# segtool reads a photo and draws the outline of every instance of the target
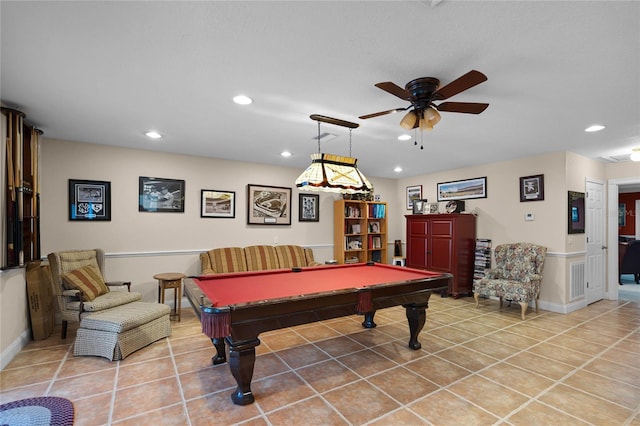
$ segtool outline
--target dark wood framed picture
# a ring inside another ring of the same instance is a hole
[[[184,212],[184,204],[185,182],[184,180],[150,177],[141,177],[139,179],[139,211],[144,212],[173,212],[180,213]]]
[[[544,175],[542,174],[529,176],[520,177],[520,202],[531,201],[540,201],[544,200]]]
[[[247,205],[248,209],[247,216],[247,223],[259,225],[291,225],[291,188],[249,184],[247,187]]]
[[[319,194],[304,194],[300,193],[299,196],[299,222],[319,222]]]
[[[581,234],[585,233],[585,193],[582,192],[568,191],[568,234]]]
[[[69,203],[69,220],[76,221],[111,221],[111,197],[110,182],[106,181],[83,180],[69,179],[68,183]]]
[[[461,200],[466,199],[487,198],[487,181],[486,177],[479,177],[470,179],[440,183],[437,184],[437,201]]]
[[[422,185],[415,185],[406,187],[406,206],[407,210],[413,210],[414,206],[414,201],[422,199]]]
[[[235,218],[235,191],[224,191],[201,189],[201,212],[200,216],[203,218]]]

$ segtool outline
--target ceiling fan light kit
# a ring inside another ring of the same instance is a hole
[[[406,84],[404,89],[392,82],[383,82],[375,84],[375,86],[405,101],[409,101],[411,105],[406,108],[398,108],[360,116],[359,119],[369,119],[403,110],[410,109],[400,122],[401,127],[408,130],[419,128],[421,131],[430,130],[441,120],[440,111],[474,114],[479,114],[485,110],[489,104],[483,103],[453,102],[446,102],[436,105],[434,101],[445,100],[487,80],[484,74],[476,70],[472,70],[441,88],[440,81],[433,77],[424,77],[415,79]]]
[[[320,115],[314,114],[309,117],[318,122],[318,152],[311,155],[311,163],[295,181],[296,186],[302,190],[330,192],[334,193],[351,194],[361,193],[368,194],[372,191],[373,187],[366,177],[357,169],[357,158],[351,157],[351,130],[360,126],[358,124]],[[320,121],[349,128],[349,157],[320,153]]]

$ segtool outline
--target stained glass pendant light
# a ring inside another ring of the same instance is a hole
[[[373,187],[366,177],[357,169],[357,158],[351,157],[351,131],[360,126],[358,124],[321,115],[313,114],[309,118],[318,122],[318,152],[311,155],[312,162],[307,168],[296,180],[296,186],[305,191],[319,191],[349,194],[362,193],[366,194],[371,192]],[[349,157],[322,153],[320,147],[320,122],[328,123],[349,128]]]

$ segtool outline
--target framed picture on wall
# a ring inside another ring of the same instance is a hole
[[[181,180],[151,177],[141,177],[139,179],[139,211],[144,212],[184,212],[184,203],[185,181]]]
[[[201,212],[200,217],[205,218],[235,218],[235,192],[231,191],[224,191],[201,189]]]
[[[414,209],[414,201],[422,199],[422,185],[415,185],[406,187],[406,207],[409,211]]]
[[[249,184],[247,187],[248,206],[247,220],[248,224],[265,225],[291,225],[291,188]]]
[[[304,194],[300,193],[299,196],[299,222],[319,222],[319,194]]]
[[[437,201],[461,200],[466,199],[487,198],[487,177],[479,177],[477,178],[439,183],[437,185]]]
[[[530,176],[520,177],[520,202],[531,201],[540,201],[544,200],[544,174],[534,175]]]
[[[111,199],[110,182],[106,181],[83,180],[69,179],[68,183],[69,199],[69,220],[76,221],[111,221]]]

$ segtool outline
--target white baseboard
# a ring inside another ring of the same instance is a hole
[[[0,355],[0,370],[3,370],[13,359],[31,340],[31,333],[29,329],[26,329],[20,334],[18,338],[11,343]]]

